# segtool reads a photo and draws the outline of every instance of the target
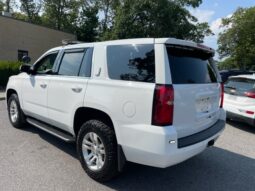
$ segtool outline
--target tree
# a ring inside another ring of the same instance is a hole
[[[230,57],[228,58],[227,58],[223,61],[219,62],[218,65],[219,70],[224,70],[237,69],[238,67],[238,66],[234,59]]]
[[[144,37],[176,37],[176,38],[192,40],[199,42],[202,42],[205,35],[212,34],[207,23],[197,23],[197,19],[189,13],[189,11],[185,8],[188,6],[197,7],[201,2],[201,0],[175,0],[177,1],[161,0],[156,1],[152,0],[122,0],[116,8],[115,15],[111,26],[110,26],[108,31],[104,34],[103,39],[131,38]]]
[[[255,64],[255,37],[254,33],[255,23],[255,6],[250,8],[238,8],[234,14],[229,18],[223,19],[223,26],[227,28],[220,35],[218,41],[219,48],[218,51],[221,58],[230,57],[233,62],[235,62],[240,69],[245,69],[252,68]]]
[[[108,26],[111,26],[113,21],[113,19],[115,15],[117,7],[120,5],[120,0],[99,0],[97,5],[99,9],[100,10],[101,10],[103,14],[103,18],[101,22],[101,25],[102,33],[105,33],[107,30]]]
[[[12,13],[12,16],[17,19],[25,21],[29,20],[28,19],[27,15],[24,14],[19,12],[16,12]]]
[[[10,13],[12,11],[14,6],[16,6],[16,2],[13,0],[4,0],[6,1],[2,0],[0,2],[0,9],[2,4],[3,8],[2,6],[2,11],[9,12]]]
[[[150,37],[174,37],[182,39],[191,40],[198,42],[202,42],[205,36],[212,34],[207,23],[199,23],[197,19],[193,16],[192,16],[188,10],[189,7],[197,7],[201,4],[202,0],[116,0],[21,0],[21,9],[24,14],[19,13],[15,13],[14,16],[34,23],[38,23],[60,30],[68,31],[77,35],[78,40],[90,42],[89,41],[127,38]],[[43,9],[40,9],[42,5]]]
[[[11,10],[11,0],[6,0],[5,5],[5,10],[6,12],[10,12]]]
[[[63,30],[68,31],[70,32],[74,30],[75,24],[77,20],[79,12],[79,9],[81,5],[81,1],[73,0],[45,0],[44,5],[44,12],[42,17],[44,23],[49,26],[55,28],[59,30]]]
[[[21,11],[23,12],[27,15],[27,19],[29,22],[36,23],[41,23],[41,20],[39,14],[40,11],[42,6],[42,2],[41,0],[37,1],[31,0],[20,0],[21,4]]]
[[[78,20],[76,29],[77,39],[80,41],[88,42],[92,42],[97,40],[98,32],[98,28],[99,22],[97,14],[98,14],[98,9],[95,5],[95,7],[86,6],[84,5],[80,14],[80,16]]]
[[[108,32],[109,27],[113,25],[113,20],[115,16],[115,13],[121,1],[122,0],[84,0],[84,4],[91,7],[98,9],[99,16],[100,18],[98,24],[98,33],[100,36],[104,36],[104,34]]]
[[[2,0],[0,0],[0,12],[4,11],[4,4]]]

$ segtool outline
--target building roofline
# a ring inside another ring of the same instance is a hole
[[[56,29],[55,28],[42,25],[33,23],[19,19],[12,17],[5,16],[1,14],[0,13],[0,17],[3,17],[7,19],[10,19],[22,22],[33,25],[49,29],[56,31],[65,33],[73,35],[76,37],[76,35],[70,32],[65,31]]]

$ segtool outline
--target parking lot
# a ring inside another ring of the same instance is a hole
[[[209,148],[201,154],[187,161],[175,166],[164,169],[160,169],[134,164],[128,164],[125,171],[119,177],[108,183],[102,184],[96,182],[90,179],[85,173],[81,167],[76,155],[75,149],[75,145],[66,143],[36,128],[29,126],[23,130],[19,130],[12,127],[9,122],[4,101],[0,101],[0,190],[6,191],[11,190],[78,190],[178,190],[255,190],[255,129],[245,124],[234,122],[229,122],[223,134],[214,147]]]

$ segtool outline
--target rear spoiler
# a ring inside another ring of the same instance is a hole
[[[214,57],[215,53],[214,49],[207,47],[203,45],[191,46],[175,44],[166,44],[167,47],[180,49],[187,50],[197,50],[197,51],[199,50],[204,52],[211,55],[210,56],[210,57]]]
[[[201,49],[205,51],[211,52],[211,53],[215,54],[215,50],[212,48],[208,47],[203,44],[199,43],[196,43],[192,41],[187,40],[183,40],[174,38],[156,38],[155,41],[155,43],[171,45],[182,46],[187,47],[191,47]]]

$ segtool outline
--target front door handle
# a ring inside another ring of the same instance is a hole
[[[47,87],[47,84],[40,84],[40,87],[44,89]]]
[[[76,87],[71,89],[73,90],[72,91],[76,93],[80,93],[82,90],[82,88]]]

